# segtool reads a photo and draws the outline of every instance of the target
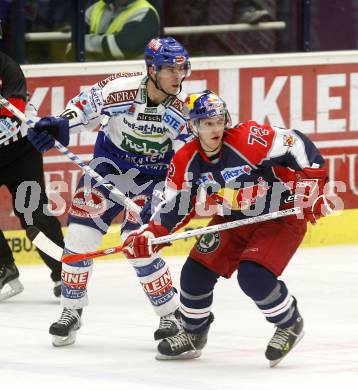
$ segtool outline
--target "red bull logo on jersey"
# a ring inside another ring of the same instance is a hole
[[[267,184],[267,181],[262,180],[257,184],[237,189],[227,188],[223,188],[218,191],[218,193],[212,194],[210,197],[214,199],[218,203],[229,209],[238,211],[247,209],[256,203],[258,198],[262,198],[266,196],[268,191],[272,187]]]
[[[248,175],[251,173],[252,169],[249,165],[246,165],[242,166],[235,167],[229,168],[227,168],[221,171],[221,174],[226,183],[234,180],[244,174]]]

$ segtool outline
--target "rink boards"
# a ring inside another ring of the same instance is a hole
[[[314,226],[309,224],[307,233],[301,247],[310,247],[325,246],[347,244],[354,244],[357,242],[358,222],[358,209],[353,210],[345,210],[339,215],[322,219]],[[18,263],[23,265],[36,263],[41,261],[39,256],[35,248],[27,238],[23,230],[14,230],[10,231],[6,231],[5,235],[10,245]],[[195,238],[182,240],[173,242],[172,246],[165,248],[162,252],[164,256],[186,256],[195,243]],[[120,224],[115,224],[110,229],[109,233],[104,236],[101,247],[102,249],[120,245],[121,243],[119,236]],[[202,227],[206,225],[209,219],[195,219],[190,222],[185,229],[193,229]],[[125,258],[121,255],[116,254],[96,259],[96,261],[102,259]]]

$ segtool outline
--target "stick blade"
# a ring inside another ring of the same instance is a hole
[[[27,236],[37,248],[52,258],[60,262],[63,254],[63,248],[56,244],[37,228],[34,226],[29,226],[26,230]]]

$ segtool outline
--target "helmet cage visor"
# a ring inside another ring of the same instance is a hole
[[[163,77],[167,77],[171,76],[174,72],[179,72],[181,77],[184,78],[189,77],[191,73],[191,65],[189,61],[187,61],[183,63],[162,64],[157,66],[154,65],[154,70]]]

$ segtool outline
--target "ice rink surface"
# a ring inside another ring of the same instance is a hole
[[[152,311],[130,265],[124,261],[96,261],[89,292],[90,304],[84,311],[84,325],[78,333],[76,345],[62,348],[52,348],[48,326],[59,317],[61,309],[51,292],[52,286],[47,268],[41,265],[19,267],[25,292],[0,304],[0,386],[1,390],[16,389],[32,390],[77,389],[115,390],[130,389],[172,389],[299,390],[358,389],[358,246],[339,246],[299,250],[282,277],[298,300],[300,310],[305,322],[305,337],[289,355],[276,368],[270,368],[264,356],[265,347],[274,330],[250,300],[240,290],[234,277],[230,280],[221,279],[216,287],[213,310],[215,317],[209,336],[209,340],[201,358],[189,361],[155,361],[156,348],[152,335],[159,321]],[[184,258],[168,258],[176,285]]]

